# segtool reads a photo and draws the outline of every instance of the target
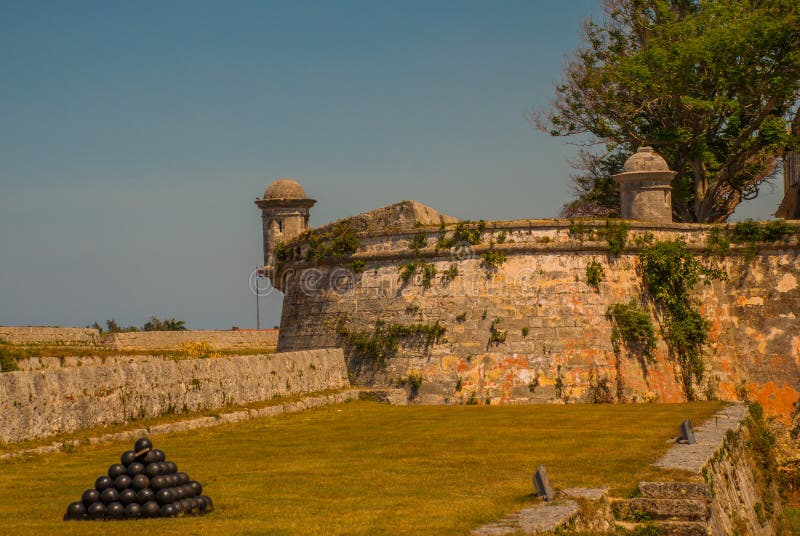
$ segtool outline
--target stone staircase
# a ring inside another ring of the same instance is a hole
[[[658,529],[658,533],[665,536],[706,536],[710,535],[708,523],[711,514],[710,507],[711,493],[707,484],[697,483],[659,482],[640,482],[639,487],[639,496],[626,499],[612,499],[611,506],[617,525],[632,531],[640,527],[650,526]]]

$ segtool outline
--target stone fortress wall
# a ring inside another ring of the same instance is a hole
[[[277,346],[278,333],[277,329],[261,330],[220,330],[148,331],[100,334],[98,330],[91,328],[75,328],[28,326],[0,326],[0,338],[12,344],[67,346],[94,346],[105,349],[146,351],[175,349],[186,343],[207,343],[213,350],[257,348],[268,348]]]
[[[607,306],[641,297],[642,285],[636,240],[649,233],[657,240],[683,240],[700,256],[710,227],[678,223],[658,225],[630,222],[626,249],[616,256],[609,253],[606,241],[587,241],[571,236],[569,221],[531,220],[487,223],[479,245],[455,254],[434,247],[442,232],[438,226],[415,227],[389,233],[362,233],[360,250],[350,258],[305,262],[308,245],[298,240],[300,255],[282,265],[276,275],[285,291],[278,351],[342,346],[356,382],[371,385],[391,385],[415,375],[423,378],[416,400],[427,403],[587,401],[592,379],[609,378],[614,390],[619,376],[627,401],[679,402],[685,399],[676,364],[660,337],[652,364],[623,355],[618,366],[611,341],[612,326],[606,316]],[[751,261],[735,245],[722,257],[710,258],[729,274],[728,280],[696,287],[702,315],[710,322],[707,384],[697,386],[699,397],[713,396],[732,401],[745,397],[761,402],[769,414],[788,419],[800,395],[800,248],[795,237],[779,244],[765,245]],[[440,323],[446,331],[442,340],[427,347],[419,338],[400,339],[399,349],[378,364],[347,343],[347,333],[375,334],[376,319],[388,326]],[[427,289],[419,270],[407,284],[400,277],[404,266],[421,259],[437,268]],[[494,273],[487,270],[480,255],[491,248],[508,256]],[[605,277],[597,289],[587,282],[586,267],[592,260],[602,265]],[[425,246],[415,252],[411,241],[424,232]],[[365,264],[361,274],[350,269],[354,258]],[[445,274],[455,265],[458,274],[450,281]],[[492,331],[502,334],[503,341],[492,340]]]
[[[697,257],[703,254],[714,226],[671,223],[671,181],[674,175],[662,157],[646,146],[626,161],[623,172],[614,177],[622,191],[622,212],[629,228],[623,249],[611,252],[607,241],[597,236],[607,222],[548,220],[497,221],[460,226],[471,240],[450,245],[458,220],[413,201],[406,201],[313,229],[302,225],[297,232],[264,237],[265,257],[275,262],[266,270],[284,297],[278,351],[343,346],[352,379],[369,386],[406,385],[421,403],[510,403],[591,401],[603,384],[618,400],[676,402],[687,399],[679,365],[660,335],[652,360],[613,351],[612,326],[606,315],[609,306],[636,299],[646,306],[639,256],[642,240],[684,241]],[[703,384],[693,385],[697,397],[760,401],[767,413],[789,424],[800,396],[800,247],[796,232],[775,241],[759,244],[755,255],[751,246],[734,245],[704,260],[725,270],[729,278],[694,288],[700,312],[709,323]],[[273,205],[309,207],[303,187],[287,178],[273,183],[258,202],[266,225],[285,228]],[[605,276],[596,288],[588,283],[587,266],[598,262]],[[488,266],[484,257],[497,261]]]

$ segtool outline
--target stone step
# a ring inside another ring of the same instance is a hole
[[[524,534],[529,535],[554,532],[565,529],[566,525],[572,521],[578,515],[580,508],[577,502],[573,500],[557,500],[553,502],[541,502],[532,506],[512,513],[497,522],[484,525],[471,531],[471,536],[500,536]]]
[[[701,499],[706,500],[711,499],[711,492],[709,486],[703,483],[660,482],[639,482],[639,490],[642,496],[647,498],[662,499]]]
[[[656,521],[652,521],[647,523],[637,522],[617,522],[616,525],[631,532],[639,530],[646,534],[651,534],[656,533],[660,536],[708,536],[711,534],[707,524],[703,522]]]
[[[639,497],[630,499],[619,499],[612,502],[612,510],[617,520],[624,521],[669,520],[678,521],[705,521],[710,515],[708,503],[705,499],[657,499],[645,497]]]

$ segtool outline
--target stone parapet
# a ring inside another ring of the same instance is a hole
[[[337,348],[264,355],[233,356],[188,360],[138,361],[109,365],[70,367],[46,370],[8,372],[0,375],[0,442],[11,443],[89,428],[173,414],[222,408],[232,405],[245,405],[278,397],[349,387],[342,351]]]

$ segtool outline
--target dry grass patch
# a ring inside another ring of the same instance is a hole
[[[532,501],[530,475],[538,464],[546,464],[554,487],[610,485],[618,494],[632,491],[640,479],[658,477],[658,471],[650,466],[668,447],[684,417],[700,424],[723,406],[720,402],[673,405],[642,405],[424,406],[394,407],[365,402],[354,402],[315,410],[153,438],[156,445],[202,485],[215,502],[216,512],[206,517],[128,522],[61,522],[63,512],[128,445],[116,444],[80,447],[72,452],[0,464],[0,517],[4,534],[103,534],[134,530],[163,534],[466,534],[471,528],[500,518]]]

